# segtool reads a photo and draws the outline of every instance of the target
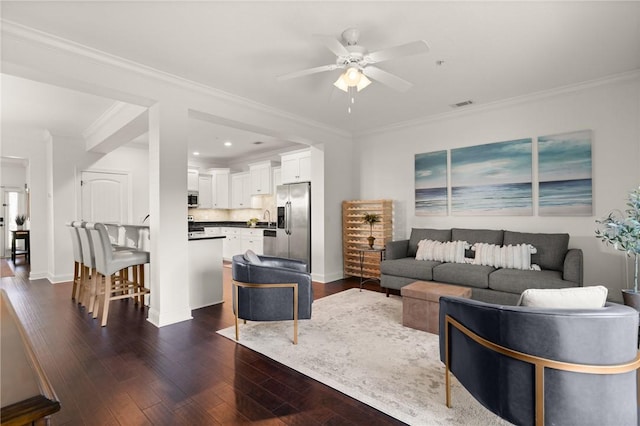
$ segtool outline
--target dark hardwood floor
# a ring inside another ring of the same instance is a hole
[[[71,299],[71,283],[51,284],[46,280],[28,281],[28,267],[19,262],[15,269],[16,276],[1,278],[1,285],[7,292],[31,339],[46,372],[61,402],[62,410],[51,418],[54,425],[183,425],[251,424],[270,425],[347,425],[352,424],[389,425],[402,423],[364,404],[217,334],[216,330],[233,325],[230,295],[230,268],[225,268],[225,303],[193,311],[193,320],[158,328],[146,321],[146,308],[136,307],[132,301],[116,301],[111,304],[108,327],[103,328]],[[359,285],[357,279],[346,279],[327,284],[314,284],[315,299]],[[366,284],[367,289],[381,291],[377,284]]]

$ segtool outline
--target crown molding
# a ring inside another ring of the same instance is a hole
[[[3,37],[12,37],[18,40],[42,45],[48,48],[85,58],[103,64],[131,72],[185,89],[210,96],[219,100],[287,120],[333,134],[340,137],[351,139],[353,133],[312,120],[239,96],[169,73],[75,42],[28,26],[4,19],[0,19],[0,25]]]
[[[588,89],[629,80],[640,79],[640,68],[626,72],[607,76],[600,78],[528,94],[487,103],[483,104],[476,104],[462,109],[399,122],[389,125],[360,132],[354,132],[353,138],[376,135],[423,125],[430,123],[456,118],[477,113],[505,108],[525,103],[549,98],[564,94]]]
[[[97,133],[106,125],[112,120],[119,115],[127,110],[127,107],[136,107],[136,109],[144,107],[136,106],[119,101],[116,101],[99,117],[85,129],[82,133],[82,137],[86,140],[90,138]]]

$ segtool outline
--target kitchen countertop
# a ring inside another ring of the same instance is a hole
[[[219,221],[215,222],[211,221],[196,221],[192,222],[189,222],[189,228],[196,227],[235,227],[246,228],[253,229],[251,228],[268,229],[276,229],[276,224],[272,221],[270,226],[267,225],[267,222],[258,222],[255,227],[251,227],[246,225],[246,221]]]
[[[188,239],[189,241],[198,240],[202,240],[219,239],[223,239],[227,237],[223,235],[197,235],[195,236],[189,236]]]

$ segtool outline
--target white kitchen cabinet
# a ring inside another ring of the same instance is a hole
[[[221,228],[221,233],[227,237],[223,239],[223,259],[230,261],[234,255],[243,253],[242,248],[240,230],[242,229],[240,228],[223,227],[225,228]]]
[[[212,207],[218,209],[226,209],[230,208],[230,195],[229,191],[230,187],[229,176],[230,176],[229,169],[210,169],[209,171],[212,177]]]
[[[262,161],[264,162],[249,164],[249,170],[251,177],[251,191],[252,195],[268,195],[272,193],[272,181],[271,177],[272,161]]]
[[[311,163],[310,150],[308,149],[281,154],[281,175],[282,183],[311,182]]]
[[[249,172],[244,172],[242,173],[236,173],[231,175],[231,208],[239,209],[252,208],[251,201],[251,178]]]
[[[198,196],[199,208],[209,209],[213,208],[212,195],[212,176],[208,175],[200,174],[198,177],[198,184],[199,198]]]
[[[241,251],[243,254],[247,250],[252,250],[255,254],[261,255],[264,253],[263,246],[263,229],[242,229],[241,234]]]
[[[221,232],[221,228],[219,227],[204,227],[204,230],[205,236],[215,236],[222,235]]]
[[[188,169],[188,191],[198,191],[199,189],[198,184],[199,186],[198,177],[199,175],[198,170],[190,169]]]
[[[190,306],[192,310],[223,302],[223,264],[222,260],[223,256],[223,239],[197,239],[188,241],[188,259],[187,280],[189,284],[189,290]]]
[[[259,228],[223,227],[220,230],[221,234],[226,237],[223,241],[223,259],[230,261],[234,255],[243,254],[249,249],[260,255],[264,254],[264,244],[263,229]]]
[[[272,170],[272,179],[273,187],[272,194],[276,195],[277,191],[277,187],[282,184],[281,171],[281,167],[274,167]]]

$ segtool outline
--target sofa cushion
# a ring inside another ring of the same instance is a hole
[[[418,244],[418,249],[416,255],[416,260],[434,260],[444,262],[448,262],[465,263],[465,251],[469,246],[467,242],[463,241],[455,241],[443,242],[431,240],[421,240]]]
[[[608,291],[606,287],[602,286],[590,286],[586,287],[577,287],[557,289],[528,289],[523,292],[518,303],[519,306],[568,309],[586,309],[601,308],[605,305]]]
[[[481,265],[486,265],[498,268],[506,268],[524,270],[540,270],[539,266],[531,263],[531,255],[536,252],[536,248],[528,244],[524,244],[503,246],[499,246],[494,244],[475,243],[473,249],[476,253],[472,264]]]
[[[521,294],[525,290],[531,288],[562,288],[574,286],[575,283],[563,280],[561,272],[551,270],[533,271],[527,271],[511,269],[499,269],[489,275],[489,289],[517,294]]]
[[[451,239],[454,241],[459,240],[466,241],[472,245],[476,243],[484,243],[502,245],[504,232],[503,230],[473,229],[453,228],[452,230]]]
[[[489,284],[489,275],[496,269],[490,266],[455,263],[444,263],[433,268],[433,281],[444,283],[465,285],[466,286],[480,288],[488,288]]]
[[[440,241],[442,242],[451,241],[451,229],[444,229],[444,230],[425,228],[412,228],[407,255],[409,257],[415,257],[419,241],[426,239]]]
[[[504,231],[504,245],[514,245],[524,243],[531,244],[537,249],[537,253],[532,255],[531,262],[538,265],[543,269],[547,269],[557,271],[563,271],[564,260],[568,249],[569,235],[567,234],[526,233],[508,231]]]
[[[452,240],[461,240],[466,241],[471,245],[478,243],[484,243],[502,245],[504,231],[502,230],[474,229],[454,228],[452,230]],[[475,257],[475,252],[469,248],[465,252],[465,257],[472,259]]]
[[[417,280],[424,280],[429,281],[433,279],[432,270],[433,267],[441,264],[441,262],[426,260],[416,260],[413,258],[402,258],[404,259],[385,260],[380,263],[380,270],[381,274],[405,277]]]

